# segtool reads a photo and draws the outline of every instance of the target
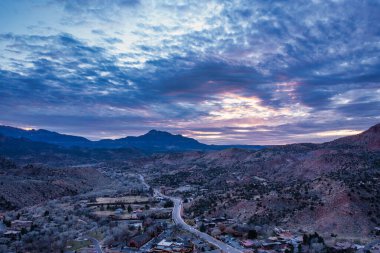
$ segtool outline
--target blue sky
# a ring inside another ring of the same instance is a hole
[[[186,135],[207,143],[274,144],[301,142],[320,142],[359,132],[380,121],[380,3],[376,1],[196,1],[80,0],[12,1],[2,0],[0,6],[0,124],[29,128],[41,128],[98,139],[142,134],[153,128]]]

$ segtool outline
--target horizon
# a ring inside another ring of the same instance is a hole
[[[289,3],[235,0],[230,2],[210,1],[206,2],[188,1],[177,3],[138,0],[92,1],[72,0],[68,1],[42,0],[34,2],[5,0],[0,2],[0,22],[8,25],[0,26],[0,98],[0,124],[26,129],[34,128],[83,137],[93,140],[143,135],[152,128],[193,138],[205,144],[242,145],[277,145],[306,142],[319,143],[359,133],[380,122],[380,33],[380,3],[368,1],[312,1],[308,3],[293,2]]]
[[[326,140],[321,142],[312,142],[308,141],[302,142],[295,142],[279,144],[275,144],[251,143],[246,144],[234,143],[221,143],[217,144],[204,142],[198,139],[188,136],[181,134],[172,133],[172,132],[159,129],[151,129],[144,133],[139,134],[135,135],[122,135],[112,138],[88,138],[85,136],[72,134],[68,133],[52,131],[48,129],[36,128],[28,128],[30,127],[25,128],[6,125],[0,124],[0,127],[5,127],[16,128],[27,131],[37,131],[42,130],[60,134],[72,136],[85,138],[88,140],[96,142],[97,141],[109,139],[110,140],[114,140],[122,138],[131,137],[139,137],[149,133],[149,132],[154,131],[166,133],[173,135],[179,135],[184,137],[191,138],[201,143],[209,145],[237,145],[260,146],[283,145],[305,143],[309,143],[318,144],[335,140],[341,138],[359,134],[369,129],[371,126],[361,131],[345,130],[341,131],[342,135],[336,138],[332,138],[331,136],[336,136],[336,131],[327,131],[323,133],[328,136]]]

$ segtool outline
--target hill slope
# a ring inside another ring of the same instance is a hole
[[[198,152],[191,152],[180,154],[167,154],[157,155],[142,162],[130,162],[129,167],[141,168],[141,163],[150,175],[150,183],[176,188],[188,184],[195,189],[208,189],[199,193],[186,212],[191,217],[219,217],[224,215],[238,219],[240,223],[248,223],[256,225],[269,225],[313,231],[317,231],[328,239],[332,233],[343,237],[364,238],[370,235],[374,228],[380,225],[380,160],[379,143],[380,137],[379,124],[358,135],[346,137],[322,144],[296,144],[270,147],[257,151],[234,149],[206,153]],[[208,207],[205,203],[210,203]]]
[[[39,163],[51,166],[62,166],[80,164],[96,163],[101,162],[121,161],[135,157],[140,157],[146,155],[139,150],[131,148],[110,149],[90,148],[67,148],[48,143],[38,142],[23,138],[22,139],[2,136],[0,134],[0,155],[10,158],[17,162],[23,164],[34,163]]]
[[[47,200],[80,193],[86,192],[113,182],[93,168],[49,168],[30,165],[21,167],[15,165],[11,160],[0,157],[0,211],[16,209],[22,208],[40,203]]]

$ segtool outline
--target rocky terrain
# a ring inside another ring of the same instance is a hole
[[[174,189],[186,185],[198,190],[194,200],[186,210],[188,217],[218,217],[224,215],[233,218],[237,217],[238,221],[263,226],[277,226],[318,232],[326,237],[364,238],[373,235],[375,227],[380,225],[379,203],[380,199],[380,123],[359,135],[342,138],[324,144],[296,144],[272,147],[257,151],[234,149],[206,153],[200,152],[192,152],[177,154],[163,154],[130,163],[129,168],[143,167],[145,171],[157,171],[151,175],[150,182],[158,186],[163,185]]]

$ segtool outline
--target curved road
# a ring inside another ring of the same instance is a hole
[[[99,241],[95,238],[91,237],[88,238],[93,242],[94,246],[95,249],[97,253],[103,253],[103,252],[100,245]]]
[[[233,253],[243,253],[243,252],[223,242],[218,240],[211,236],[205,233],[201,232],[193,227],[185,223],[181,216],[182,208],[183,203],[181,199],[164,195],[156,189],[154,191],[156,195],[158,195],[164,198],[167,198],[173,201],[174,205],[172,212],[172,216],[174,223],[181,227],[183,229],[191,233],[208,242],[218,248],[224,252]],[[145,181],[143,176],[139,175],[141,181],[145,186],[149,188],[149,186]]]

